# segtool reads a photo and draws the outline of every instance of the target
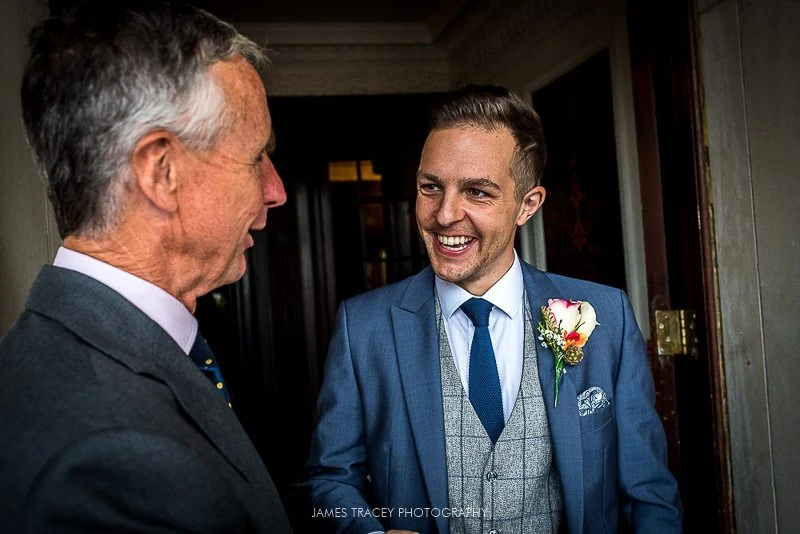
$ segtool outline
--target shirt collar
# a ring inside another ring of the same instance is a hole
[[[160,326],[171,336],[186,354],[190,351],[198,330],[197,320],[182,303],[158,286],[118,268],[89,256],[60,246],[53,262],[54,266],[79,272],[92,278],[109,287],[128,300]]]
[[[513,319],[520,313],[524,285],[521,264],[514,250],[514,262],[509,270],[480,298],[486,299]],[[448,321],[464,302],[475,296],[454,283],[445,281],[436,276],[435,285],[444,319]]]

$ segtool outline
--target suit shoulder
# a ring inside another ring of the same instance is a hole
[[[620,293],[624,293],[624,291],[618,288],[590,281],[557,274],[551,272],[539,270],[527,263],[523,263],[524,268],[531,273],[537,273],[545,277],[559,290],[566,294],[571,292],[580,295],[591,294],[600,295],[604,297],[619,298]],[[570,297],[576,300],[587,300],[578,296]]]
[[[603,284],[537,270],[525,263],[530,288],[535,287],[539,284],[549,287],[547,298],[563,299],[585,301],[592,305],[598,314],[608,320],[621,321],[629,313],[633,312],[628,298],[624,290]]]
[[[544,273],[556,286],[562,288],[576,288],[583,292],[588,292],[611,296],[618,296],[622,290],[614,287],[586,280],[580,279],[549,273]]]
[[[421,278],[426,276],[426,269],[420,273],[411,276],[402,280],[352,297],[345,300],[342,304],[350,312],[354,310],[363,310],[374,313],[380,310],[387,310],[393,306],[398,305],[406,295],[412,285],[420,282]]]
[[[86,352],[92,349],[72,331],[58,321],[26,309],[0,341],[0,362],[8,372],[31,373],[39,382],[52,377],[56,381],[65,381],[70,378],[91,375],[89,361],[84,357]]]

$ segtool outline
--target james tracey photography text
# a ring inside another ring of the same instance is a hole
[[[376,517],[380,518],[403,517],[459,517],[478,518],[486,515],[488,510],[478,507],[431,508],[427,507],[406,508],[398,507],[389,508],[385,507],[368,508],[354,507],[337,507],[333,508],[313,508],[311,518],[318,518]]]

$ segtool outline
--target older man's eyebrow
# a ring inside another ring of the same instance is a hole
[[[276,135],[274,130],[270,130],[270,135],[267,141],[262,150],[262,151],[268,155],[272,155],[275,151],[276,147]]]

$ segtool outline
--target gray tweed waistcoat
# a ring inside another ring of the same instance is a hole
[[[524,301],[525,318],[523,367],[520,388],[512,413],[497,442],[493,445],[467,396],[454,363],[437,297],[436,312],[439,335],[449,497],[451,534],[475,534],[488,532],[492,529],[499,533],[558,533],[562,509],[562,497],[560,481],[554,465],[548,423],[538,374],[536,342],[526,295]]]

